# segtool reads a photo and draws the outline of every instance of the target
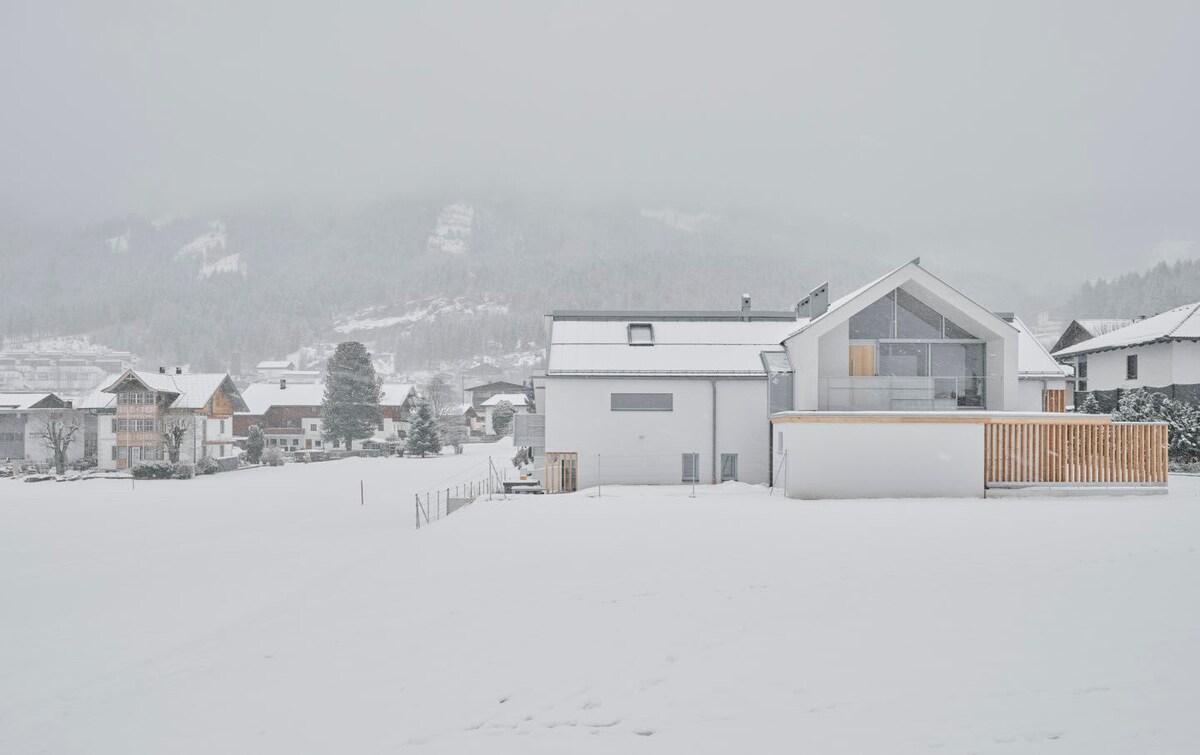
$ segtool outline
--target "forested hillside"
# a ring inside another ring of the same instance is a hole
[[[1112,279],[1085,282],[1071,300],[1068,308],[1070,317],[1132,317],[1140,315],[1153,315],[1177,306],[1200,301],[1200,260],[1184,260],[1172,263],[1161,263],[1146,271],[1129,273]]]
[[[95,341],[136,352],[150,361],[224,370],[236,352],[246,363],[348,338],[370,341],[375,351],[394,356],[397,370],[419,370],[435,362],[537,349],[542,343],[542,314],[553,308],[735,308],[743,291],[751,293],[757,308],[789,308],[812,287],[828,279],[835,298],[912,257],[854,226],[759,211],[688,213],[623,205],[580,205],[512,200],[408,197],[340,211],[264,209],[199,218],[127,218],[67,233],[10,225],[0,242],[5,268],[0,278],[0,328],[6,336],[89,334]],[[1041,305],[1035,296],[994,271],[943,267],[938,272],[994,308],[1025,310]]]

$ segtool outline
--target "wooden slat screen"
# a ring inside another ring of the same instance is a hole
[[[1061,413],[1066,411],[1066,389],[1045,389],[1043,392],[1043,412]]]
[[[544,483],[544,488],[547,493],[573,492],[577,490],[578,458],[578,452],[547,452],[545,456]]]
[[[1118,483],[1166,484],[1167,479],[1167,427],[1166,423],[1062,422],[1043,422],[1033,419],[985,423],[985,479],[987,483]]]

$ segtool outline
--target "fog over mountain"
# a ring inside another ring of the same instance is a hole
[[[349,312],[436,297],[502,302],[519,321],[493,334],[508,343],[537,338],[537,310],[555,304],[711,306],[747,289],[772,306],[786,306],[824,278],[850,287],[916,255],[993,307],[1035,311],[1065,300],[1085,280],[1197,255],[1200,107],[1192,79],[1200,61],[1200,7],[1193,3],[728,3],[650,2],[407,3],[9,3],[0,8],[0,166],[0,244],[7,333],[90,327],[131,342],[169,325],[168,309],[131,331],[148,313],[126,304],[132,284],[207,324],[169,338],[218,358],[236,340],[252,353],[290,349]],[[470,205],[474,242],[462,255],[431,244],[445,207]],[[224,224],[226,253],[210,260],[179,251],[217,226]],[[253,297],[268,297],[277,323],[240,336]],[[117,258],[140,261],[137,276],[117,274]],[[702,220],[682,229],[675,216]]]

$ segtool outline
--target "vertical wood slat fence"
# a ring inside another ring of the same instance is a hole
[[[1117,423],[1108,418],[1094,418],[1059,421],[1022,418],[1013,420],[993,421],[985,424],[985,480],[986,484],[1021,483],[1060,483],[1125,485],[1166,485],[1168,469],[1168,429],[1166,423]]]
[[[578,452],[547,452],[545,456],[544,479],[544,488],[546,493],[553,493],[576,492],[578,483]]]

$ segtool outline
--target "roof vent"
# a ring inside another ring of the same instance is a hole
[[[824,314],[829,309],[828,286],[828,282],[822,284],[812,291],[807,298],[810,300],[810,317],[815,318]]]
[[[178,375],[182,375],[183,373],[183,368],[180,366],[176,366],[175,369],[175,374]]]
[[[741,311],[747,312],[751,310],[751,296],[747,293],[743,293],[741,299]]]
[[[287,383],[286,378],[280,378],[279,384],[280,390],[286,390],[287,386]]]
[[[166,370],[165,366],[159,366],[158,370],[160,374],[166,374]]]

